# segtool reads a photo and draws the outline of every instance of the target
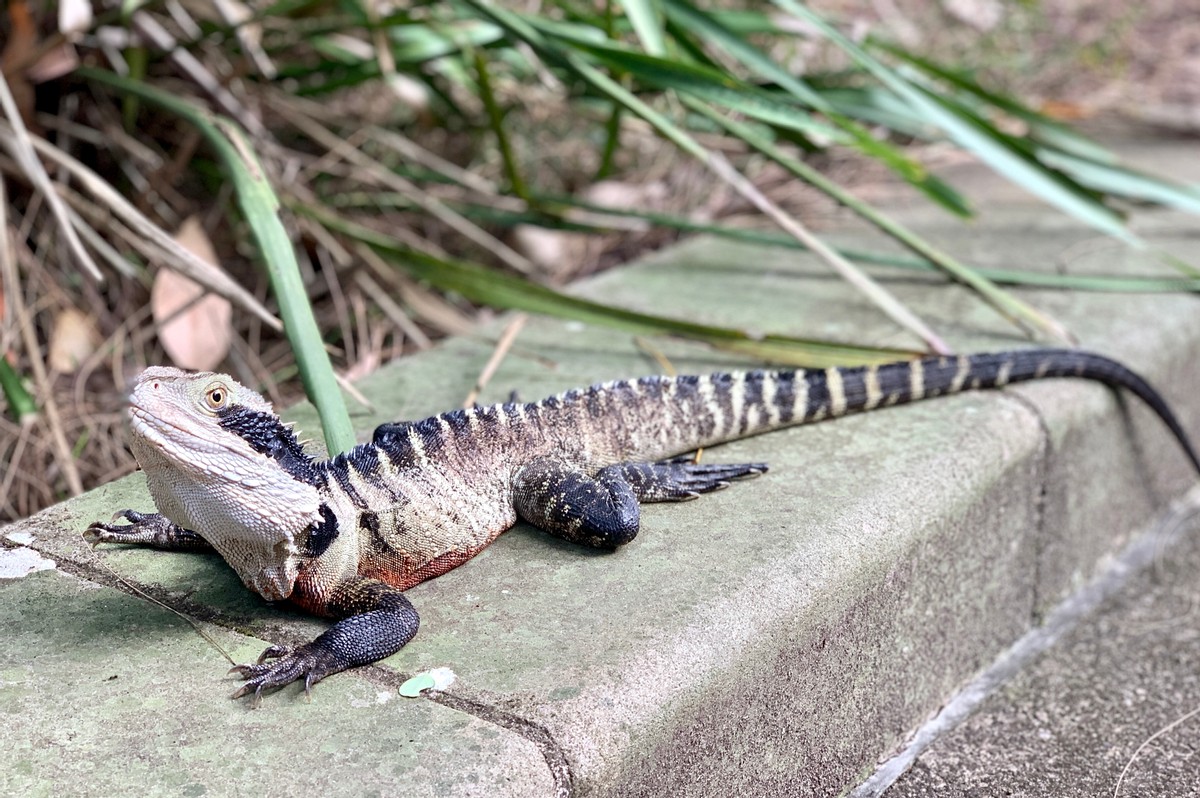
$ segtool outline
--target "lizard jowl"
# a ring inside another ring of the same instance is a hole
[[[611,549],[630,542],[639,531],[640,503],[685,501],[767,471],[766,463],[708,464],[683,455],[705,447],[783,428],[970,390],[993,389],[1024,381],[1066,377],[1094,380],[1131,392],[1148,404],[1167,426],[1198,473],[1200,458],[1163,398],[1136,374],[1112,359],[1074,350],[1032,349],[954,357],[938,357],[866,367],[769,371],[623,380],[566,392],[534,403],[512,403],[451,411],[419,421],[384,424],[371,441],[326,461],[311,458],[264,398],[224,375],[155,367],[140,374],[129,400],[130,439],[158,513],[120,512],[128,524],[94,523],[85,533],[91,542],[136,544],[171,550],[216,550],[249,588],[269,600],[287,600],[309,612],[337,620],[330,629],[305,646],[267,648],[257,663],[234,668],[246,681],[234,696],[254,695],[302,679],[307,689],[328,675],[390,656],[412,640],[420,621],[404,590],[468,561],[520,519],[580,545]]]

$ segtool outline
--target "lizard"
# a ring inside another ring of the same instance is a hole
[[[767,471],[765,463],[715,464],[697,462],[688,452],[774,430],[976,389],[994,389],[1029,380],[1075,376],[1126,389],[1148,404],[1177,440],[1199,474],[1200,457],[1163,397],[1132,370],[1105,356],[1069,349],[1027,349],[995,353],[923,358],[878,365],[631,379],[571,390],[531,404],[514,402],[449,411],[418,421],[379,425],[370,441],[327,460],[313,458],[262,396],[225,375],[151,366],[138,376],[128,400],[130,443],[158,512],[119,511],[109,523],[94,522],[84,533],[89,542],[138,544],[168,550],[216,551],[248,587],[270,601],[287,600],[307,612],[336,620],[326,632],[299,647],[269,646],[255,663],[233,667],[244,682],[232,697],[260,702],[262,693],[302,679],[306,695],[324,677],[391,656],[415,637],[420,617],[403,591],[465,563],[521,519],[552,534],[585,546],[612,549],[630,542],[639,532],[639,503],[685,501]]]

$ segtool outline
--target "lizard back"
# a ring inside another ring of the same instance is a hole
[[[484,450],[546,456],[561,455],[595,470],[619,462],[656,460],[787,427],[978,389],[992,389],[1030,380],[1060,377],[1089,379],[1129,390],[1143,400],[1164,422],[1199,473],[1200,458],[1163,398],[1137,374],[1110,358],[1076,350],[1038,349],[947,357],[935,357],[879,365],[813,370],[770,370],[673,377],[659,376],[617,381],[573,390],[526,405],[505,404],[442,415],[447,419],[461,412],[484,434]]]

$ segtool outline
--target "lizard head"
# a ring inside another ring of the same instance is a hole
[[[176,523],[196,531],[214,546],[250,588],[273,601],[290,595],[300,563],[296,537],[321,519],[316,469],[290,429],[279,420],[268,401],[223,373],[190,373],[167,367],[147,368],[136,380],[128,402],[132,449],[146,474],[148,487],[160,512]]]

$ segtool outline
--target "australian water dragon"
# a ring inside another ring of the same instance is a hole
[[[234,698],[304,679],[306,690],[325,676],[391,656],[417,633],[419,618],[403,590],[462,565],[522,518],[547,532],[587,546],[610,548],[630,542],[639,530],[639,502],[684,501],[766,471],[766,464],[701,464],[681,455],[704,447],[781,428],[973,389],[988,389],[1040,378],[1080,377],[1128,389],[1159,414],[1199,473],[1197,453],[1160,395],[1138,376],[1114,360],[1073,350],[1024,350],[849,368],[641,378],[574,390],[530,404],[512,403],[447,412],[421,421],[386,424],[375,430],[372,441],[326,461],[311,458],[264,398],[224,375],[151,367],[140,375],[128,401],[132,449],[144,470],[158,513],[120,512],[130,524],[95,523],[85,532],[91,542],[132,543],[174,550],[216,550],[252,590],[269,600],[289,600],[307,611],[338,620],[327,632],[294,649],[272,645],[255,664],[234,668],[246,681]]]

